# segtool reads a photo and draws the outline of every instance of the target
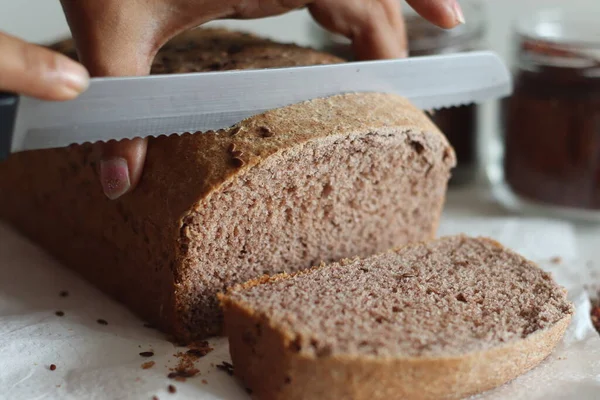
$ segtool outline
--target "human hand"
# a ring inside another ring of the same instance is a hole
[[[52,51],[43,47],[28,43],[10,35],[0,32],[0,78],[0,90],[38,98],[45,100],[54,100],[59,101],[72,99],[77,96],[89,86],[89,76],[87,70],[80,64],[61,54]]]
[[[79,52],[79,58],[94,76],[144,75],[149,73],[152,62],[159,48],[182,31],[212,20],[227,18],[248,19],[277,15],[306,6],[313,18],[325,28],[335,33],[341,34],[352,40],[354,51],[358,59],[367,60],[405,57],[407,53],[406,33],[399,0],[165,0],[113,0],[93,1],[61,0]],[[146,151],[146,140],[135,139],[103,144],[99,172],[104,193],[111,199],[116,199],[134,188],[141,177]],[[451,28],[465,21],[457,0],[407,0],[410,5],[426,19],[443,28]]]

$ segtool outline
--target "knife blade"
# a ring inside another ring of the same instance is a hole
[[[76,144],[178,133],[214,130],[230,127],[246,118],[268,110],[312,99],[346,93],[369,92],[395,93],[407,98],[415,105],[423,109],[436,109],[486,101],[509,95],[512,89],[511,77],[507,68],[497,55],[488,51],[446,55],[299,67],[127,77],[93,78],[87,91],[74,100],[62,102],[50,102],[22,96],[0,97],[0,159],[13,152],[66,146]]]

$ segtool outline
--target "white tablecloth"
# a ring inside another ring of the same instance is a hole
[[[167,379],[167,375],[180,359],[174,353],[187,350],[169,343],[161,333],[143,326],[142,321],[48,257],[45,253],[4,225],[0,225],[0,399],[151,399],[153,395],[161,399],[249,399],[244,389],[231,376],[213,366],[229,359],[227,345],[224,339],[209,340],[215,350],[195,363],[201,374],[182,382]],[[544,268],[551,271],[559,282],[568,288],[577,308],[577,313],[563,342],[552,356],[539,367],[512,382],[480,397],[487,399],[596,399],[600,390],[600,336],[594,331],[589,318],[589,300],[584,285],[600,280],[593,259],[600,251],[593,246],[596,228],[579,228],[563,222],[507,217],[471,190],[451,194],[439,231],[440,235],[462,232],[470,234],[490,236],[539,263]],[[142,369],[141,364],[150,360],[156,361],[152,368]],[[142,351],[152,351],[155,355],[149,359],[139,356]],[[167,393],[169,384],[175,385],[176,394]],[[68,290],[68,297],[59,297],[61,290]],[[105,319],[109,325],[98,324],[97,319]],[[551,262],[554,257],[560,257],[561,263]],[[55,311],[64,311],[63,317],[55,315]],[[56,364],[56,371],[49,370],[50,364]]]

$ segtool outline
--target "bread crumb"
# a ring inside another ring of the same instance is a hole
[[[207,341],[199,341],[189,344],[190,348],[185,352],[178,352],[173,356],[178,357],[179,361],[176,367],[169,370],[173,371],[166,376],[170,379],[174,379],[178,381],[185,381],[185,379],[193,377],[199,374],[201,372],[195,366],[195,362],[200,358],[204,356],[213,350]]]
[[[141,364],[142,369],[148,369],[154,366],[155,364],[155,362],[153,361],[149,361]]]
[[[216,368],[223,371],[227,373],[228,375],[233,376],[234,367],[231,363],[224,361],[220,364],[216,365]]]
[[[556,264],[560,264],[562,262],[562,258],[559,256],[555,256],[550,259],[550,260],[551,263]]]
[[[186,378],[190,378],[196,376],[200,372],[197,368],[179,369],[179,368],[174,371],[169,373],[167,376],[169,379],[173,379],[179,381],[185,381]]]
[[[591,320],[591,321],[596,330],[600,333],[600,305],[598,300],[594,300],[596,301],[592,301],[591,316],[590,314]]]
[[[151,351],[143,351],[145,352],[140,352],[139,355],[143,357],[150,357],[154,356],[154,353]]]
[[[168,388],[168,392],[171,393],[176,393],[176,387],[173,385],[169,385]]]
[[[56,370],[57,366],[55,364],[51,364],[49,367],[50,370],[52,371]]]
[[[97,323],[101,325],[108,325],[108,322],[106,320],[102,319],[97,319]]]
[[[64,312],[59,310],[60,311],[56,311],[55,314],[57,316],[61,317],[65,315],[65,313]]]

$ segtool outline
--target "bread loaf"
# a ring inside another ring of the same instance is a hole
[[[256,399],[274,400],[335,399],[371,400],[386,399],[458,399],[499,386],[534,367],[550,354],[562,337],[573,313],[573,307],[566,299],[566,293],[544,272],[531,262],[488,239],[454,236],[427,243],[410,245],[400,250],[362,259],[346,260],[295,274],[262,278],[235,287],[226,295],[220,295],[235,373],[252,392]]]
[[[214,28],[212,29],[194,29],[181,34],[163,46],[153,61],[151,68],[151,74],[162,74],[219,71],[241,69],[253,69],[328,64],[343,62],[343,60],[333,55],[294,45],[279,43],[264,39],[251,34]],[[48,46],[74,59],[78,59],[72,39],[67,39]]]
[[[149,322],[183,341],[218,334],[223,320],[215,294],[229,286],[268,273],[297,271],[325,261],[355,256],[363,256],[434,236],[443,203],[447,181],[456,156],[444,137],[422,112],[397,95],[365,93],[341,95],[297,104],[257,115],[223,131],[150,138],[144,171],[138,188],[115,201],[106,199],[99,185],[96,169],[96,145],[85,145],[15,154],[0,166],[0,216],[78,273]],[[243,34],[217,30],[199,30],[176,39],[159,54],[152,70],[159,72],[203,71],[209,69],[246,68],[340,62],[330,55],[290,45],[283,45]]]

